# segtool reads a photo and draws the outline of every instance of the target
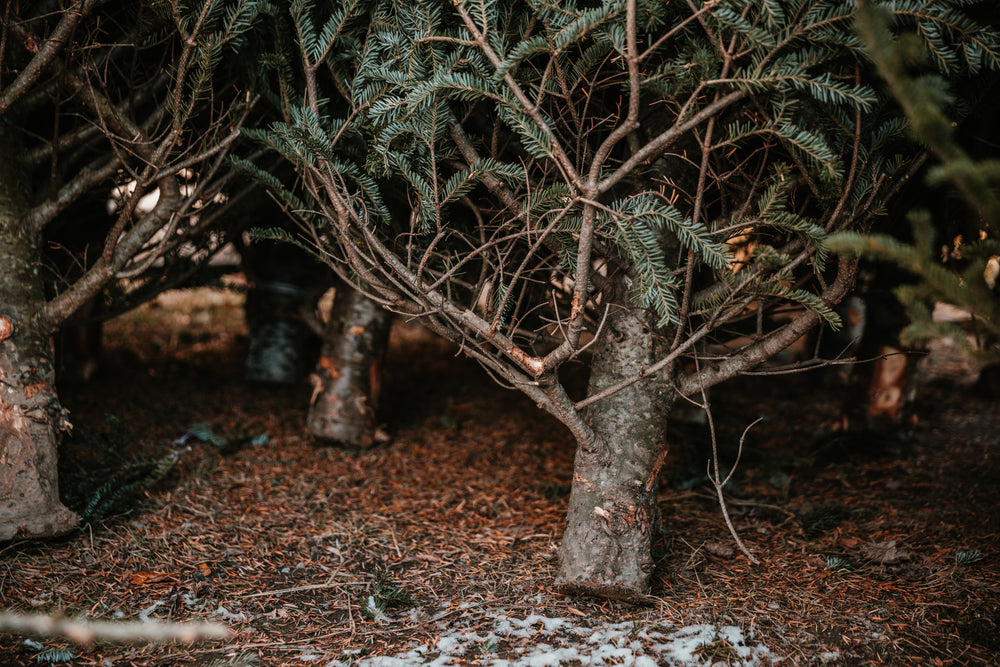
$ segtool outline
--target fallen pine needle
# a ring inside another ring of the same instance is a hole
[[[342,587],[346,584],[340,583],[325,583],[321,584],[314,584],[264,591],[243,595],[243,599],[280,595],[296,592]]]

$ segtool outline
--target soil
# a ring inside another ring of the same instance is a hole
[[[966,362],[944,350],[933,364],[923,363],[915,418],[893,433],[835,430],[841,407],[829,374],[744,378],[712,392],[712,413],[723,469],[733,465],[741,432],[756,418],[725,496],[736,529],[760,564],[754,565],[736,548],[705,472],[712,448],[707,424],[674,425],[661,496],[664,521],[652,594],[644,606],[564,597],[550,591],[572,470],[573,444],[566,430],[520,395],[495,385],[481,369],[414,325],[396,324],[386,365],[382,418],[392,442],[364,451],[314,446],[303,427],[311,387],[250,386],[241,379],[246,339],[238,293],[200,290],[168,294],[106,326],[105,361],[92,383],[60,388],[76,428],[60,454],[65,502],[93,517],[82,530],[59,540],[10,544],[0,552],[0,606],[12,611],[107,620],[206,620],[226,623],[234,633],[227,642],[74,645],[63,639],[0,635],[0,665],[271,665],[342,664],[438,645],[445,628],[488,629],[498,616],[576,619],[582,624],[634,622],[634,627],[735,626],[764,646],[775,664],[987,665],[1000,656],[1000,415],[995,398],[974,391]],[[494,664],[520,654],[501,640],[483,649],[482,658],[425,655],[441,664]],[[739,664],[735,652],[704,651],[698,664]]]

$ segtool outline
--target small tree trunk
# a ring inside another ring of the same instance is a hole
[[[391,313],[349,286],[339,286],[330,317],[324,331],[321,355],[313,376],[314,392],[307,420],[309,432],[319,440],[364,447],[371,446],[375,441],[375,418],[381,382],[381,368],[391,323]]]
[[[905,351],[891,345],[882,345],[879,351],[879,357],[874,366],[872,382],[869,389],[869,416],[876,417],[885,415],[894,422],[899,422],[904,407],[907,379],[907,374],[910,364],[910,359]]]
[[[24,195],[25,185],[17,172],[16,163],[0,152],[0,230],[0,542],[17,536],[32,537],[54,536],[67,532],[77,524],[79,518],[64,506],[59,499],[57,472],[57,438],[69,426],[56,392],[50,328],[38,320],[46,299],[38,271],[39,256],[37,235],[23,225],[21,219],[27,207]],[[0,145],[6,136],[0,131]]]
[[[245,367],[245,377],[248,381],[275,384],[293,384],[302,380],[306,376],[309,342],[316,337],[302,315],[303,309],[311,305],[311,299],[304,289],[292,284],[280,283],[258,283],[248,292],[245,312],[248,329],[249,344]]]
[[[297,247],[286,243],[262,242],[241,249],[243,267],[252,285],[247,294],[245,311],[249,340],[249,347],[245,365],[245,376],[248,381],[276,384],[296,384],[304,379],[314,363],[319,345],[319,333],[311,324],[311,317],[320,293],[324,275],[322,266]],[[258,211],[256,215],[267,225],[268,216]]]
[[[22,310],[11,308],[9,302],[0,316],[0,328],[10,333],[0,344],[0,449],[0,542],[17,537],[47,537],[65,533],[77,525],[78,517],[64,506],[59,499],[57,471],[57,441],[59,433],[70,428],[55,391],[53,365],[47,337],[31,331]]]
[[[596,436],[594,443],[578,444],[565,533],[562,541],[556,587],[563,592],[629,600],[648,594],[653,569],[652,544],[659,527],[657,464],[665,446],[667,416],[675,397],[664,378],[654,377],[635,384],[589,407],[587,416]],[[592,363],[589,391],[591,395],[641,371],[657,358],[658,338],[654,335],[649,316],[643,311],[613,306]]]

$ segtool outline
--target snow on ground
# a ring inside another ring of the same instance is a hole
[[[476,664],[491,667],[557,667],[563,665],[621,665],[627,667],[666,667],[709,666],[717,663],[750,667],[769,665],[781,661],[764,646],[749,644],[753,639],[752,631],[745,634],[737,626],[694,625],[680,628],[648,627],[631,622],[585,625],[579,619],[551,618],[535,614],[522,619],[501,614],[495,617],[491,627],[478,629],[441,626],[441,635],[434,644],[420,645],[407,652],[390,656],[362,656],[347,654],[323,667],[401,667]],[[319,656],[308,652],[299,657],[304,661],[316,660]]]

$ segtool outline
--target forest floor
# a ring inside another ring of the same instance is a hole
[[[0,608],[97,620],[206,620],[229,625],[231,640],[190,644],[77,646],[60,639],[0,635],[0,665],[301,665],[307,667],[437,665],[977,665],[994,664],[1000,652],[1000,416],[997,403],[954,380],[961,363],[924,368],[916,421],[894,436],[834,433],[840,402],[818,375],[744,378],[712,393],[722,465],[732,465],[739,436],[759,416],[727,493],[729,511],[757,566],[736,550],[704,471],[710,449],[706,425],[675,427],[661,494],[664,525],[652,594],[644,606],[564,597],[551,591],[574,457],[569,433],[519,394],[496,387],[479,368],[414,326],[396,325],[386,366],[382,415],[391,442],[367,451],[313,446],[303,428],[310,387],[253,387],[241,380],[246,338],[238,294],[203,290],[169,294],[106,326],[106,360],[90,384],[61,389],[76,429],[61,451],[61,484],[66,503],[99,519],[61,540],[7,545],[0,553]]]

